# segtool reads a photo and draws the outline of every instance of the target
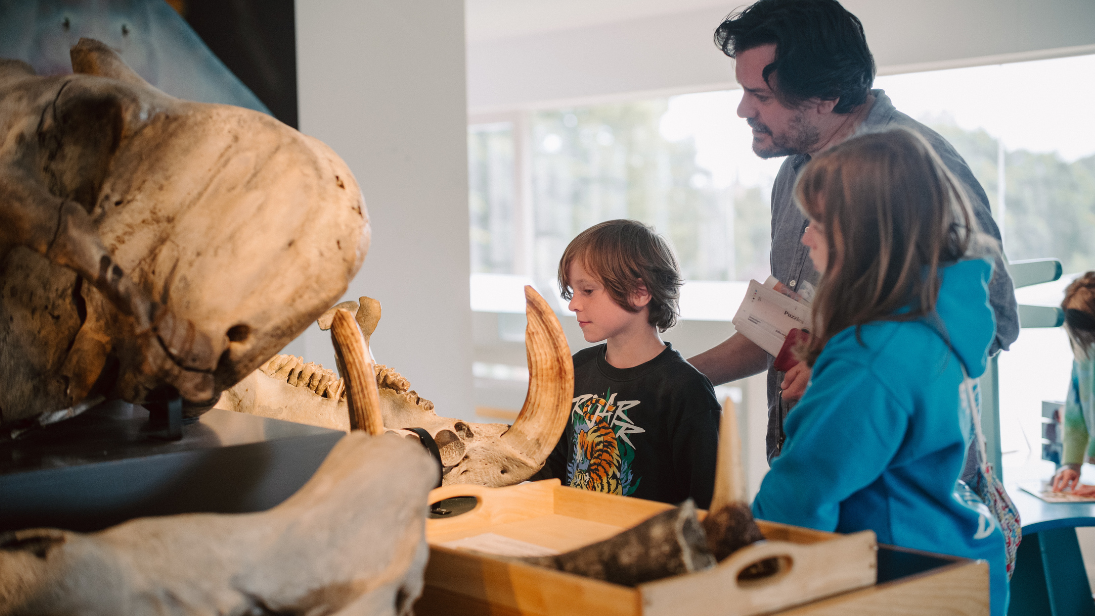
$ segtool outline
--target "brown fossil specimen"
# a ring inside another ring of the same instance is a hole
[[[608,539],[562,554],[551,556],[521,558],[521,562],[542,566],[627,586],[632,586],[670,576],[705,570],[715,566],[716,560],[708,549],[703,529],[698,520],[693,502],[689,499],[681,506],[654,516],[636,526]]]

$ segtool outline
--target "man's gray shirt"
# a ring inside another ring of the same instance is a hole
[[[771,267],[773,276],[795,291],[809,295],[818,282],[819,275],[809,258],[809,249],[800,242],[808,220],[793,201],[793,188],[798,175],[809,159],[809,155],[794,155],[786,158],[775,179],[772,196],[772,234]],[[871,90],[876,99],[867,117],[857,129],[855,135],[901,127],[912,130],[925,138],[949,170],[965,187],[980,230],[1000,241],[1000,232],[992,216],[987,195],[964,160],[941,135],[897,110],[883,90]],[[989,287],[989,298],[996,317],[996,336],[989,350],[990,356],[1001,350],[1007,350],[1019,334],[1019,324],[1013,284],[1004,266],[1002,255],[998,255]],[[773,368],[774,357],[768,356],[767,388],[769,412],[766,446],[769,462],[777,455],[782,433],[782,422],[788,409],[787,403],[778,408],[780,387],[784,375]]]

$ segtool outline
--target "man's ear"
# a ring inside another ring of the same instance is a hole
[[[831,114],[836,105],[839,103],[839,99],[826,100],[818,99],[817,104],[817,114],[822,115]]]
[[[638,310],[643,308],[651,301],[652,297],[644,283],[640,278],[637,288],[631,292],[629,299],[631,306]]]

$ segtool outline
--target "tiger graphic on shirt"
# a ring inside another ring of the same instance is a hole
[[[567,470],[569,486],[594,491],[627,496],[633,494],[638,487],[641,479],[635,477],[632,470],[636,449],[627,435],[646,432],[628,419],[626,411],[638,405],[639,401],[616,401],[616,393],[609,390],[602,395],[584,394],[575,397],[570,418],[575,435],[574,447]]]

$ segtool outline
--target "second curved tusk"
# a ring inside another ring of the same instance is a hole
[[[530,378],[528,392],[522,410],[512,426],[502,437],[511,446],[538,464],[542,464],[562,433],[569,414],[574,392],[573,361],[560,323],[548,304],[531,286],[525,286],[526,312],[528,320],[525,339]]]

